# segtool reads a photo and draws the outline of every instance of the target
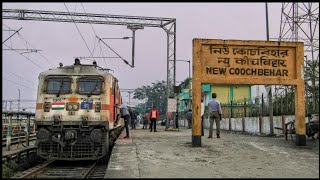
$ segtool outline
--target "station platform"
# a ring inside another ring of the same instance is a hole
[[[319,178],[319,140],[307,139],[307,146],[303,147],[298,147],[291,141],[286,141],[284,137],[263,137],[236,133],[228,131],[221,131],[221,138],[216,138],[214,129],[212,139],[208,137],[208,129],[205,129],[205,136],[202,136],[202,147],[192,147],[192,133],[191,129],[181,128],[177,131],[165,131],[165,126],[157,125],[157,132],[152,132],[148,129],[143,129],[139,128],[130,130],[130,138],[126,139],[124,137],[126,134],[124,129],[114,145],[106,173],[105,178],[278,178]]]

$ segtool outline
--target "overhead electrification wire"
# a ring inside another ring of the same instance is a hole
[[[16,31],[10,28],[10,27],[3,23],[1,23],[9,29],[9,30],[10,31]],[[10,43],[12,48],[12,39],[10,37]],[[9,33],[10,36],[10,32]]]
[[[102,58],[103,57],[105,57],[103,52],[102,49],[100,42],[99,40],[100,52],[102,54]],[[105,58],[103,58],[106,68],[107,66],[108,68]]]
[[[36,51],[39,55],[45,59],[50,65],[54,67],[54,66],[43,54],[38,51]],[[23,35],[22,37],[18,32],[18,34],[31,48],[35,49],[24,37],[23,39]]]
[[[100,38],[97,36],[96,36],[102,43],[103,41],[103,45],[104,44],[112,51],[120,58],[124,61],[127,61],[123,58],[114,50],[106,43]]]
[[[27,47],[27,44],[31,46],[31,48],[35,49],[23,36],[19,33],[18,32],[19,37],[25,41]],[[43,57],[47,62],[53,66],[54,66],[43,54],[38,51],[36,52],[40,54],[39,55]],[[3,22],[2,24],[4,25],[11,30],[13,29],[11,28],[5,24]],[[11,45],[12,47],[12,43],[11,41]]]
[[[93,55],[88,46],[86,42],[79,29],[72,16],[67,7],[65,3],[64,2],[64,6],[65,6],[73,21],[77,29],[80,34],[80,35],[82,38],[84,42],[92,57],[93,57]]]
[[[89,23],[95,35],[96,36],[97,36],[96,32],[92,24],[90,23]],[[94,54],[96,47],[96,42],[95,44],[96,40],[95,42],[96,38],[95,37],[94,43],[93,54]],[[86,15],[87,13],[85,9],[83,4],[81,2],[81,5],[85,13]],[[106,61],[104,57],[103,59],[104,61],[107,68],[107,66]],[[100,50],[101,50],[101,46],[100,41],[98,42],[100,46]]]
[[[5,99],[2,101],[14,101],[12,102],[16,101],[25,102],[31,102],[29,103],[33,102],[36,102],[37,100],[21,99],[23,100],[13,99]]]
[[[96,32],[94,29],[91,23],[89,23],[95,35],[97,35]],[[81,3],[81,5],[86,15],[87,15],[87,13],[82,3]],[[93,54],[95,49],[93,50]],[[94,47],[95,48],[95,47]]]
[[[31,88],[24,85],[17,83],[8,79],[2,77],[2,79],[6,80],[17,85],[18,85],[22,86],[26,88]]]
[[[28,60],[41,69],[43,70],[45,69],[41,67],[41,66],[34,62],[29,58],[23,55],[17,51],[5,44],[2,45],[4,45],[11,49],[12,50],[16,52],[27,59]]]
[[[8,75],[8,73],[20,78],[32,84],[34,83],[24,78],[23,77],[11,72],[6,71],[5,73],[7,73]]]

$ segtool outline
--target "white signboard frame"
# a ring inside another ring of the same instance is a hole
[[[171,112],[176,112],[177,108],[176,109],[177,103],[176,99],[173,98],[169,98],[168,101],[168,108],[167,106],[168,110],[166,111]]]

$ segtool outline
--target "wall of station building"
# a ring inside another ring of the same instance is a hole
[[[220,122],[220,129],[223,130],[230,130],[229,127],[229,123],[231,123],[231,131],[239,132],[243,132],[247,133],[260,135],[261,134],[270,134],[270,120],[268,116],[261,118],[260,122],[259,117],[248,117],[244,118],[244,126],[243,125],[242,118],[223,118]],[[284,116],[273,116],[273,126],[276,127],[283,128],[283,120],[285,124],[286,123],[287,123],[294,120],[295,119],[295,115],[288,115]],[[180,119],[179,122],[179,126],[184,127],[188,125],[186,119]],[[204,127],[205,129],[209,129],[209,117],[205,117],[204,120]],[[274,129],[274,134],[277,135],[282,135],[283,131],[278,129]],[[308,118],[306,116],[305,120],[306,124],[308,122]],[[214,131],[216,128],[215,122],[213,126],[213,127]],[[259,123],[261,122],[261,130],[258,128],[260,128]]]

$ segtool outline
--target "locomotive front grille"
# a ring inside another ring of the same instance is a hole
[[[105,147],[103,143],[75,143],[72,147],[71,145],[67,145],[63,148],[59,143],[53,142],[40,142],[38,145],[38,155],[46,159],[67,160],[93,160],[98,159],[106,155],[105,151],[106,153]]]

